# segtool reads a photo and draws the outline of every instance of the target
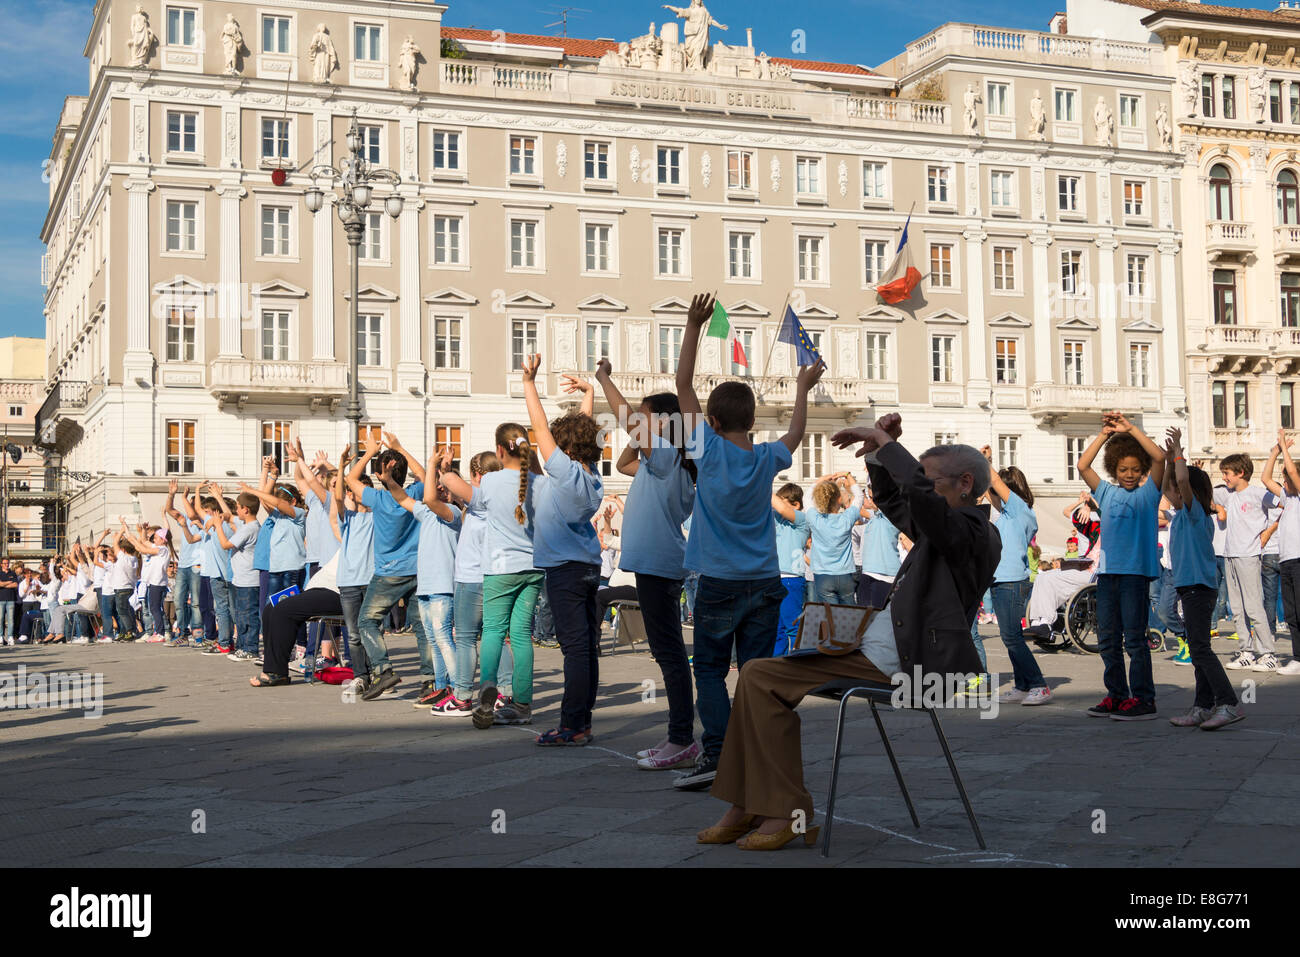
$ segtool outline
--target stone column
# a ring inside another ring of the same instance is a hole
[[[313,360],[337,361],[335,350],[335,298],[333,244],[336,230],[335,195],[325,190],[323,207],[312,216],[312,261],[313,265],[311,299]]]
[[[1100,328],[1100,337],[1102,385],[1118,385],[1118,351],[1117,310],[1115,276],[1115,254],[1118,244],[1112,235],[1106,234],[1094,240],[1098,251],[1098,281],[1095,299],[1098,305],[1098,317]]]
[[[961,233],[966,245],[965,281],[968,301],[967,384],[967,401],[972,404],[988,400],[991,394],[991,387],[987,367],[987,343],[986,339],[983,246],[988,237],[982,229],[971,227]]]
[[[427,415],[426,374],[422,349],[422,321],[420,241],[421,210],[424,204],[414,196],[417,187],[412,184],[402,186],[405,203],[397,224],[399,228],[399,290],[398,313],[400,331],[396,337],[399,344],[399,358],[396,364],[396,384],[398,403],[404,410],[401,416],[403,433],[420,436],[426,446],[431,440]]]
[[[242,358],[242,315],[241,260],[242,239],[240,229],[240,200],[247,192],[236,179],[223,182],[216,187],[220,200],[219,229],[219,287],[215,305],[220,325],[219,358]]]
[[[1031,244],[1033,303],[1033,337],[1034,367],[1033,384],[1047,384],[1053,382],[1052,361],[1054,346],[1051,319],[1052,288],[1048,270],[1048,248],[1053,240],[1046,231],[1032,233],[1029,239]]]
[[[123,357],[121,389],[120,423],[113,440],[105,443],[104,468],[109,475],[129,475],[139,468],[149,475],[154,472],[153,452],[156,447],[154,423],[154,378],[155,358],[150,347],[152,311],[149,268],[150,254],[150,218],[149,195],[155,187],[149,179],[132,177],[124,183],[128,193],[128,248],[126,252],[126,350]]]
[[[1162,329],[1161,345],[1162,355],[1162,404],[1166,412],[1187,407],[1187,397],[1184,387],[1184,358],[1182,353],[1181,312],[1178,308],[1178,291],[1177,254],[1180,246],[1171,238],[1160,243],[1158,247],[1160,276],[1160,321]]]

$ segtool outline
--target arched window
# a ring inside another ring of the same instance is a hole
[[[1229,221],[1233,219],[1231,174],[1226,166],[1222,164],[1216,164],[1209,171],[1210,198],[1209,210],[1213,219],[1221,221]]]
[[[1284,169],[1279,172],[1277,178],[1276,197],[1277,223],[1281,225],[1295,225],[1300,224],[1300,189],[1295,171]]]

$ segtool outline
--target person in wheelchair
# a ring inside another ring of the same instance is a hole
[[[1065,513],[1071,520],[1084,546],[1079,558],[1062,560],[1058,568],[1040,571],[1032,586],[1026,615],[1031,625],[1023,631],[1026,636],[1040,644],[1051,643],[1053,633],[1064,631],[1064,624],[1059,630],[1055,626],[1062,618],[1072,597],[1095,580],[1097,562],[1101,556],[1100,525],[1095,503],[1088,492],[1082,492],[1077,501],[1066,508]]]

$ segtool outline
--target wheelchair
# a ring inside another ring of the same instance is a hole
[[[1099,654],[1099,644],[1096,603],[1097,586],[1094,582],[1083,586],[1076,591],[1058,611],[1057,617],[1050,629],[1050,637],[1033,639],[1038,646],[1047,650],[1057,650],[1073,646],[1086,653]],[[1152,651],[1161,650],[1164,642],[1164,632],[1154,628],[1147,628],[1147,645]]]

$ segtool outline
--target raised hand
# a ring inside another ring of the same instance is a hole
[[[688,312],[687,323],[688,329],[699,330],[714,312],[715,298],[713,294],[701,293],[694,296]]]
[[[285,446],[286,457],[289,462],[296,463],[302,460],[302,454],[300,448],[296,442],[287,442]]]
[[[351,443],[345,446],[340,455],[340,463],[341,467],[345,466],[352,461],[353,456]]]
[[[599,377],[604,376],[609,377],[612,373],[612,365],[610,361],[607,357],[602,357],[597,364],[595,374]]]
[[[390,449],[397,451],[402,451],[402,445],[394,433],[385,431],[381,433],[384,442]]]
[[[451,464],[453,460],[453,449],[449,445],[442,448],[438,463],[438,472],[446,472],[451,470]]]
[[[1294,447],[1294,438],[1288,436],[1287,431],[1283,428],[1279,428],[1278,433],[1278,447],[1280,452]]]
[[[533,354],[525,359],[522,366],[522,381],[526,383],[535,382],[536,378],[541,366],[542,358],[540,354]]]
[[[313,471],[317,471],[325,467],[328,463],[327,454],[322,450],[318,450],[312,460],[311,467]]]
[[[819,361],[812,366],[800,367],[797,379],[797,387],[804,391],[809,391],[817,384],[826,370],[826,366],[824,362]]]
[[[564,374],[562,377],[563,381],[563,391],[570,394],[575,393],[594,393],[594,384],[570,374]]]
[[[180,487],[177,479],[173,478],[169,482],[168,490],[170,495],[175,495]]]
[[[986,444],[981,447],[980,451],[989,462],[992,463],[993,457],[991,446]]]
[[[381,444],[380,440],[374,437],[372,433],[367,435],[364,441],[364,450],[366,455],[373,457],[379,454],[381,448]]]

